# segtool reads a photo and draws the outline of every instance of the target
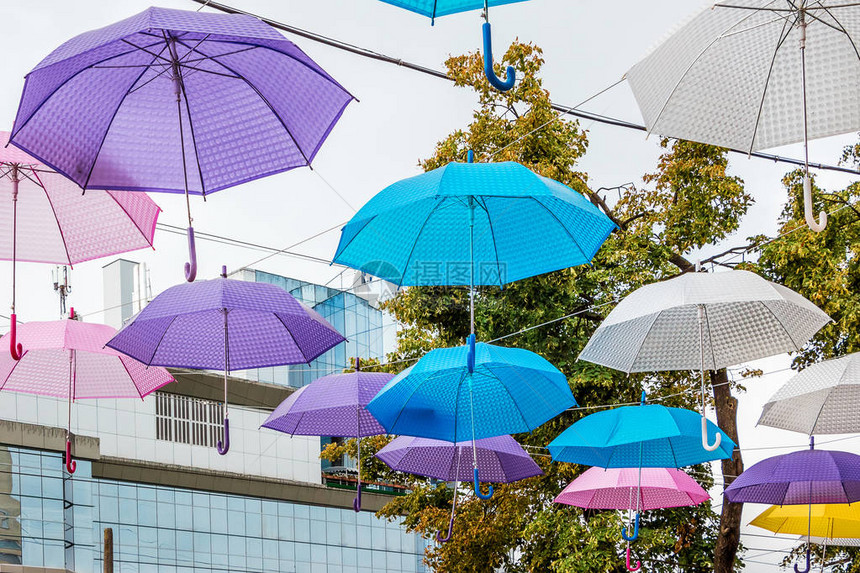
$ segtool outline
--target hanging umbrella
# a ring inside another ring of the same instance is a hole
[[[771,0],[731,0],[710,5],[627,72],[626,76],[650,132],[750,152],[803,141],[804,145],[804,196],[806,224],[815,231],[823,230],[828,219],[823,211],[817,223],[813,215],[807,140],[860,130],[858,51],[855,40],[859,32],[860,4],[838,0],[779,2]]]
[[[222,278],[177,285],[168,289],[157,296],[110,340],[107,345],[148,365],[182,368],[224,370],[224,439],[217,444],[218,454],[225,455],[230,446],[229,433],[227,379],[230,371],[293,364],[309,363],[345,339],[316,312],[304,306],[284,290],[274,285],[226,279],[226,268],[222,268]]]
[[[34,158],[13,147],[7,147],[9,132],[0,132],[0,193],[9,193],[12,201],[0,203],[0,227],[11,230],[11,234],[3,233],[0,237],[0,258],[12,261],[12,309],[9,339],[12,358],[20,359],[23,349],[17,338],[17,320],[15,299],[16,263],[22,261],[71,265],[94,259],[152,246],[156,223],[160,212],[159,208],[147,195],[115,191],[81,195],[81,190],[70,181],[47,167]]]
[[[855,433],[860,432],[860,419],[856,416],[860,408],[860,354],[854,354],[811,365],[790,379],[765,405],[758,424],[804,433],[808,435]]]
[[[473,469],[468,461],[472,441],[460,441],[456,443],[439,440],[406,436],[399,436],[378,452],[376,456],[393,470],[455,483],[451,514],[447,536],[443,538],[441,532],[436,533],[436,540],[444,544],[452,538],[458,486],[461,481],[473,480]],[[509,434],[474,441],[481,482],[509,483],[544,474],[524,449]]]
[[[309,164],[353,97],[303,52],[268,25],[250,16],[192,12],[153,7],[131,18],[72,38],[48,55],[27,77],[10,141],[84,188],[183,193],[186,197],[190,262],[186,266],[186,280],[193,281],[196,275],[196,255],[189,195],[207,195],[242,183]]]
[[[0,352],[0,390],[64,398],[68,400],[68,419],[65,462],[68,473],[74,473],[76,466],[71,450],[71,425],[72,403],[79,399],[114,398],[142,398],[172,381],[172,377],[162,368],[148,368],[136,360],[105,347],[105,343],[116,333],[115,329],[105,325],[85,323],[67,319],[58,321],[25,323],[19,326],[20,335],[27,341],[27,349],[19,360]],[[2,338],[11,338],[10,332]]]
[[[810,522],[807,506],[797,505],[771,506],[749,523],[777,534],[800,535],[806,537],[807,533],[811,534],[813,543],[819,543],[813,539],[852,538],[860,537],[860,504],[814,504],[812,508],[812,518]]]
[[[516,82],[515,69],[511,66],[507,67],[505,81],[496,76],[493,66],[491,31],[489,20],[489,7],[518,2],[526,0],[381,0],[384,2],[431,18],[431,25],[435,22],[435,18],[444,16],[483,8],[483,16],[485,20],[483,31],[484,70],[489,83],[498,90],[504,92],[510,90]]]
[[[812,507],[817,504],[848,504],[860,501],[860,456],[846,452],[814,449],[814,438],[810,437],[810,449],[765,459],[746,470],[725,489],[725,498],[732,503],[758,503],[780,505],[807,505],[808,522],[807,538],[811,537]],[[806,568],[802,571],[795,566],[797,573],[806,573],[810,567],[810,551],[807,545]]]
[[[356,371],[352,373],[331,375],[320,378],[294,392],[273,411],[261,426],[292,435],[344,437],[356,438],[358,446],[358,458],[357,462],[358,476],[357,492],[353,503],[354,511],[359,512],[361,508],[361,437],[385,434],[385,430],[366,409],[367,404],[394,375],[388,373],[360,372],[360,360],[356,358],[355,363]]]
[[[643,286],[624,298],[600,325],[578,358],[629,373],[665,370],[701,370],[702,447],[709,449],[719,446],[720,434],[713,445],[708,442],[705,433],[705,370],[716,370],[743,362],[801,349],[816,332],[831,320],[823,311],[794,291],[747,271],[735,270],[718,273],[686,273],[672,279]]]
[[[622,529],[622,537],[627,541],[626,566],[629,571],[637,571],[642,565],[638,562],[632,567],[630,560],[630,542],[638,537],[640,518],[640,511],[664,508],[692,506],[697,505],[710,498],[706,491],[694,480],[682,470],[671,468],[620,468],[606,469],[591,467],[567,486],[554,500],[555,502],[590,509],[604,509],[635,511],[636,515],[633,535],[628,535],[626,527]]]
[[[492,494],[485,495],[480,492],[476,440],[483,438],[531,431],[576,404],[565,375],[540,356],[524,349],[500,347],[482,343],[476,344],[471,336],[469,345],[433,350],[388,383],[367,406],[368,410],[389,433],[458,442],[470,440],[472,444],[473,482],[476,495],[487,500]]]

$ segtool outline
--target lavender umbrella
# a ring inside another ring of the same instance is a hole
[[[306,307],[281,288],[267,284],[226,279],[226,269],[222,267],[222,278],[174,286],[161,293],[114,336],[106,345],[148,365],[197,369],[224,369],[224,440],[217,443],[218,452],[223,455],[229,450],[229,427],[227,405],[227,379],[230,371],[310,362],[345,339],[316,312]]]
[[[355,360],[356,372],[326,376],[316,380],[292,394],[275,409],[261,426],[292,435],[355,437],[358,444],[358,482],[353,507],[356,512],[361,511],[361,437],[385,434],[385,430],[365,408],[367,404],[394,375],[387,373],[360,372],[360,359]]]
[[[10,141],[84,188],[185,193],[187,201],[191,263],[186,266],[186,279],[193,282],[196,272],[196,258],[189,195],[204,195],[252,180],[309,164],[353,97],[308,56],[268,25],[251,16],[203,13],[157,8],[150,9],[112,25],[76,36],[53,51],[28,74]]]
[[[524,449],[508,434],[473,441],[469,440],[454,443],[440,440],[406,436],[399,436],[377,453],[376,457],[394,470],[446,481],[460,482],[473,480],[472,448],[474,444],[481,482],[508,483],[544,474]],[[451,539],[455,514],[457,486],[455,487],[448,533],[444,539],[438,531],[436,537],[439,542],[446,542]]]
[[[860,456],[848,452],[820,450],[814,450],[814,438],[810,436],[810,449],[765,459],[743,472],[725,491],[725,496],[728,501],[736,503],[758,503],[776,505],[809,505],[809,529],[807,538],[811,532],[812,504],[842,504],[860,501]],[[795,564],[795,572],[802,573],[810,570],[810,553],[807,545],[806,566],[803,571]]]

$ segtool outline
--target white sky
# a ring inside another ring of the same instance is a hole
[[[417,161],[432,154],[436,142],[469,121],[476,97],[441,80],[329,48],[301,38],[291,38],[361,101],[351,104],[315,160],[315,169],[356,209],[387,184],[419,172]],[[541,45],[545,56],[544,81],[555,102],[573,106],[618,80],[649,48],[708,2],[684,0],[534,0],[491,10],[495,52],[500,55],[514,37]],[[375,0],[230,0],[229,5],[440,70],[446,56],[480,48],[481,39],[478,12],[442,18],[432,28],[426,19]],[[217,193],[206,202],[192,201],[196,230],[281,248],[346,221],[354,212],[314,172],[300,169]],[[4,0],[0,5],[0,51],[5,54],[0,92],[0,128],[11,129],[25,74],[60,43],[74,35],[133,15],[149,6],[146,0]],[[653,171],[660,151],[657,138],[646,139],[643,133],[587,122],[590,149],[580,166],[589,173],[593,187],[641,182],[642,173]],[[739,233],[712,252],[743,243],[746,236],[762,233],[774,234],[785,194],[779,179],[790,167],[733,155],[730,170],[743,178],[756,200]],[[791,374],[778,373],[750,382],[739,409],[741,444],[746,448],[806,444],[805,436],[754,426],[763,403]],[[59,314],[48,265],[20,264],[18,314],[22,320],[51,320]],[[182,264],[186,259],[185,237],[161,232],[156,235],[156,250],[125,255],[149,265],[155,294],[183,279]],[[91,320],[100,321],[103,302],[101,266],[111,259],[77,265],[71,275],[73,290],[69,303]],[[223,263],[233,270],[262,257],[264,253],[197,240],[201,278],[215,277]],[[323,283],[339,274],[338,268],[277,256],[260,265],[260,269]],[[584,107],[590,111],[642,122],[631,93],[624,83]],[[842,146],[857,139],[850,135],[812,143],[811,160],[835,164]],[[165,194],[152,196],[164,210],[160,222],[185,227],[184,199]],[[333,231],[295,250],[324,258],[332,257],[339,234]],[[852,179],[845,174],[820,174],[818,183],[831,188],[843,187]],[[753,364],[768,372],[787,368],[790,359],[784,355]],[[792,543],[747,537],[749,547],[788,548]],[[790,450],[758,450],[745,453],[747,466],[763,458]],[[161,6],[194,10],[200,6],[189,0],[161,0]],[[832,447],[860,453],[860,440],[847,440]],[[800,146],[790,146],[773,152],[800,158]],[[777,563],[779,554],[752,557],[759,551],[749,551],[750,559]],[[10,292],[8,271],[0,275],[0,293]],[[752,519],[764,506],[752,506],[745,510],[744,523]],[[747,572],[776,570],[760,563],[748,563]],[[5,303],[0,314],[9,313]]]

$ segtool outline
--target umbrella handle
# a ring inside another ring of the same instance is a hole
[[[794,571],[797,573],[807,573],[811,570],[810,554],[810,550],[807,545],[806,556],[806,560],[805,569],[799,569],[797,564],[794,565]]]
[[[23,355],[23,349],[21,344],[17,342],[17,323],[16,314],[12,313],[10,316],[11,323],[10,324],[10,352],[13,359],[17,361],[20,360]]]
[[[717,449],[721,444],[721,433],[717,430],[715,437],[715,442],[712,446],[708,442],[708,433],[707,420],[705,416],[702,416],[701,423],[701,430],[702,446],[705,450],[709,451],[713,451]]]
[[[192,282],[195,280],[197,272],[197,258],[194,231],[193,227],[188,226],[187,231],[188,245],[190,262],[185,262],[185,277],[188,282]]]
[[[818,223],[816,222],[813,211],[812,194],[812,185],[808,173],[804,175],[803,183],[804,197],[804,214],[806,223],[809,228],[816,232],[820,232],[824,230],[827,224],[828,218],[827,213],[823,211],[819,213]]]
[[[361,512],[361,501],[362,485],[359,483],[357,486],[357,491],[356,495],[353,500],[353,508],[356,513]]]
[[[635,566],[631,566],[631,551],[629,543],[626,550],[626,569],[631,572],[638,571],[641,567],[641,563],[637,560]]]
[[[229,418],[225,417],[223,425],[224,427],[224,438],[223,443],[220,439],[216,445],[218,453],[221,455],[225,455],[229,451],[230,443]]]
[[[627,532],[628,530],[626,526],[622,528],[621,536],[624,540],[630,542],[635,541],[638,537],[639,533],[640,519],[640,513],[637,512],[635,517],[634,524],[634,530],[632,536],[628,536]]]
[[[487,500],[491,498],[494,494],[494,490],[492,485],[488,485],[488,493],[484,494],[481,492],[479,480],[479,472],[478,468],[474,468],[473,474],[474,478],[474,491],[477,497],[483,500]]]
[[[516,79],[515,69],[511,66],[507,67],[505,80],[502,80],[496,76],[493,66],[493,62],[491,32],[491,26],[489,22],[483,23],[483,40],[484,62],[484,68],[485,74],[490,84],[499,91],[504,92],[508,91],[514,86]]]
[[[448,533],[445,538],[441,537],[442,531],[437,531],[435,535],[437,542],[442,543],[447,543],[452,539],[454,522],[455,517],[453,511],[449,521]]]
[[[75,473],[76,469],[76,461],[73,460],[71,450],[71,443],[70,439],[66,439],[65,456],[65,462],[66,468],[69,474]]]

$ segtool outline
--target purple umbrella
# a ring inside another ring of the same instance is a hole
[[[768,458],[752,466],[735,479],[725,490],[725,496],[728,501],[736,503],[758,503],[776,505],[809,505],[811,518],[811,505],[816,504],[842,504],[860,501],[860,456],[844,451],[814,450],[814,438],[810,436],[810,449],[803,451]],[[806,572],[810,566],[810,555],[807,547]],[[795,565],[795,572],[804,572]]]
[[[359,512],[361,508],[361,477],[360,462],[362,437],[386,434],[385,430],[365,408],[367,404],[394,375],[386,373],[360,372],[360,360],[356,358],[356,371],[352,373],[331,375],[320,378],[292,394],[275,409],[261,426],[292,435],[351,437],[358,439],[358,477],[357,492],[353,503],[354,511]]]
[[[309,164],[353,97],[300,49],[262,21],[249,16],[191,12],[153,7],[139,14],[106,27],[76,36],[49,54],[27,76],[10,141],[84,188],[184,193],[187,199],[190,264],[186,265],[186,279],[193,282],[197,269],[189,195],[207,195],[238,184]]]
[[[455,443],[439,440],[406,436],[397,437],[375,455],[393,470],[446,481],[471,481],[474,475],[472,453],[475,447],[481,482],[508,483],[544,474],[528,454],[509,434],[472,441],[468,440]],[[448,534],[444,539],[438,531],[436,537],[439,542],[446,542],[451,539],[455,514],[457,487],[455,486]]]
[[[275,285],[226,279],[226,268],[222,268],[222,278],[178,285],[161,293],[114,336],[106,345],[149,365],[183,368],[224,370],[224,441],[217,444],[219,454],[226,454],[229,448],[229,429],[227,405],[227,379],[230,371],[310,362],[346,339],[317,313],[300,303],[288,293]]]

